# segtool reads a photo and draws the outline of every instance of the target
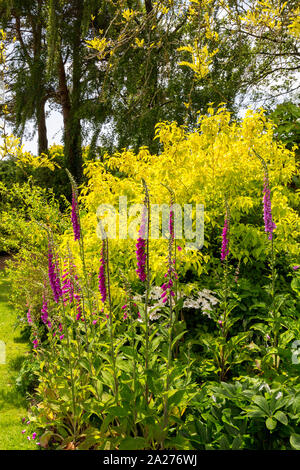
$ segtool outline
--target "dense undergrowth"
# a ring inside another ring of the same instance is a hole
[[[32,358],[24,363],[18,379],[18,386],[27,394],[30,405],[30,419],[42,448],[61,449],[299,449],[300,394],[298,349],[300,337],[299,316],[299,215],[297,211],[297,192],[292,185],[297,169],[294,151],[273,140],[273,126],[262,113],[248,113],[242,123],[231,122],[229,113],[222,107],[199,118],[198,126],[191,132],[173,123],[162,123],[156,127],[161,149],[160,155],[151,155],[145,147],[136,155],[128,150],[85,165],[87,183],[78,189],[71,175],[72,207],[63,213],[54,197],[29,182],[3,192],[5,196],[5,241],[17,252],[9,268],[13,287],[12,302],[32,344]],[[149,235],[153,215],[149,208],[164,203],[167,232],[157,240]],[[140,202],[137,212],[128,212],[128,222],[134,237],[120,237],[121,215],[118,211],[120,196],[127,198],[128,207]],[[193,217],[192,231],[178,236],[176,207],[190,204]],[[195,206],[204,204],[204,240],[191,250],[188,245],[197,228]],[[18,211],[18,224],[13,229],[14,211]]]

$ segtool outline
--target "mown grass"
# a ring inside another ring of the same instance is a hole
[[[27,433],[22,435],[23,428],[29,431],[29,427],[22,423],[22,418],[27,418],[26,405],[25,397],[18,392],[15,387],[15,379],[24,359],[29,353],[29,348],[27,343],[22,341],[20,335],[20,331],[16,326],[16,314],[8,303],[8,297],[10,284],[8,279],[5,278],[5,274],[2,270],[0,273],[0,341],[4,341],[6,348],[6,364],[0,364],[0,450],[16,450],[37,449],[36,442],[28,441],[26,437]]]

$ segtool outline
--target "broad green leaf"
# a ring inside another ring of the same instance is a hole
[[[41,437],[40,436],[39,441],[41,445],[41,447],[46,448],[48,445],[48,443],[51,438],[53,434],[53,432],[51,431],[45,431]]]
[[[290,443],[293,448],[297,450],[300,450],[300,435],[298,434],[292,434],[290,437]]]
[[[288,419],[286,415],[286,414],[279,410],[280,411],[278,411],[274,414],[274,418],[278,421],[285,425],[289,424],[288,423]]]
[[[272,418],[268,417],[265,423],[267,428],[272,431],[273,430],[276,428],[277,422],[277,421]]]
[[[267,416],[269,416],[270,412],[269,405],[267,401],[264,397],[257,395],[252,398],[253,402],[257,405],[264,411]]]

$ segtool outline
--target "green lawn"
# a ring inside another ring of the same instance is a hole
[[[4,272],[0,270],[0,341],[5,341],[6,351],[6,364],[0,364],[0,450],[14,450],[37,449],[36,443],[27,440],[26,435],[21,433],[24,428],[29,431],[29,427],[22,423],[22,417],[27,418],[25,398],[16,390],[14,385],[16,376],[24,358],[29,354],[29,349],[28,344],[23,342],[20,336],[20,331],[15,327],[16,315],[11,307],[8,303],[9,284],[9,280],[4,278]]]

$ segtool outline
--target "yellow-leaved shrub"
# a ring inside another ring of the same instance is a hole
[[[100,253],[100,241],[96,234],[97,218],[96,212],[99,204],[112,204],[118,212],[119,196],[127,196],[129,206],[134,203],[143,203],[142,177],[149,187],[151,204],[169,203],[169,193],[163,185],[173,188],[177,204],[204,204],[204,246],[200,251],[182,250],[178,255],[182,272],[192,268],[199,275],[220,257],[221,235],[225,210],[224,199],[228,201],[231,217],[230,240],[230,250],[233,260],[247,262],[265,258],[270,244],[264,231],[263,212],[263,168],[254,150],[266,161],[269,171],[273,217],[276,224],[275,237],[276,250],[285,253],[290,263],[298,253],[297,236],[299,232],[300,220],[296,210],[297,196],[289,187],[296,170],[295,153],[273,139],[274,126],[266,117],[263,110],[256,112],[249,110],[241,122],[232,121],[229,112],[222,106],[215,110],[211,106],[206,115],[200,115],[195,129],[190,130],[173,122],[162,122],[156,125],[156,138],[160,141],[161,151],[156,155],[150,154],[145,146],[137,154],[128,148],[111,156],[105,154],[104,161],[86,163],[85,172],[88,182],[81,191],[81,207],[82,223],[87,251],[87,262],[91,269],[97,270]],[[135,241],[131,239],[118,239],[118,226],[117,222],[117,238],[110,241],[111,265],[117,275],[121,268],[130,280],[135,280]],[[150,263],[152,274],[159,281],[164,274],[167,249],[167,240],[150,240]],[[76,254],[76,249],[71,230],[64,235],[63,245],[69,243]],[[178,244],[184,248],[184,241],[179,239]]]

